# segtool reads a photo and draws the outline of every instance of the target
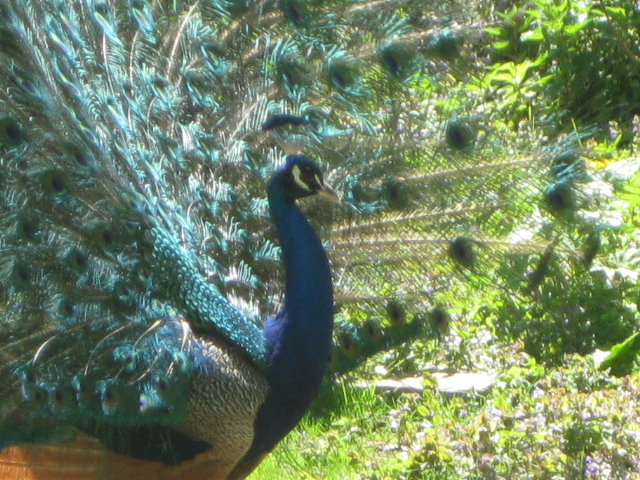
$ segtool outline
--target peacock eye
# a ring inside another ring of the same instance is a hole
[[[303,172],[301,177],[305,184],[311,189],[316,186],[321,185],[322,182],[319,179],[318,175],[314,173],[311,169],[305,169],[305,171]]]

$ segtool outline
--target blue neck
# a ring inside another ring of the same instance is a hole
[[[268,190],[271,213],[278,232],[286,275],[284,307],[277,315],[266,322],[264,330],[268,359],[267,375],[270,383],[270,391],[256,418],[254,442],[243,460],[251,461],[253,457],[267,452],[295,426],[304,414],[319,390],[330,355],[333,320],[333,298],[330,268],[322,243],[313,228],[293,201],[287,198],[283,190],[279,172],[274,175]]]

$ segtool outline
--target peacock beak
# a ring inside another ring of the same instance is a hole
[[[341,203],[341,199],[339,197],[331,187],[324,183],[322,183],[321,189],[316,192],[320,195],[326,198],[327,198],[334,203],[338,203],[339,204]]]

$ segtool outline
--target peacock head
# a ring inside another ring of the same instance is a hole
[[[284,164],[280,169],[279,175],[277,175],[281,180],[283,189],[287,200],[292,201],[305,197],[318,194],[326,197],[335,202],[340,201],[333,189],[324,183],[323,176],[318,164],[316,162],[302,154],[288,155]]]

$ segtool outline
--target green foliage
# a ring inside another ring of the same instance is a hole
[[[512,121],[518,121],[523,118],[531,118],[532,114],[531,109],[537,97],[543,89],[552,79],[551,75],[541,76],[538,68],[545,62],[546,57],[540,57],[534,60],[524,60],[519,63],[512,62],[500,63],[488,68],[490,72],[484,79],[485,84],[492,89],[497,99],[496,106],[496,111]]]
[[[525,350],[539,361],[554,364],[562,362],[565,354],[570,353],[588,354],[597,348],[607,350],[617,343],[622,341],[632,333],[637,324],[636,315],[630,308],[621,304],[621,298],[631,294],[631,288],[625,289],[619,286],[608,286],[604,279],[595,275],[601,281],[595,282],[589,290],[567,288],[572,276],[563,270],[568,265],[551,265],[551,271],[535,292],[520,296],[504,295],[498,302],[495,314],[500,316],[494,321],[502,327],[495,332],[502,338],[520,338],[524,341]]]
[[[604,125],[613,120],[623,125],[620,134],[626,143],[630,140],[632,118],[640,113],[640,49],[637,42],[640,32],[637,7],[625,0],[603,2],[584,0],[534,0],[521,7],[515,7],[501,15],[497,24],[485,30],[492,39],[494,65],[490,67],[489,85],[496,85],[499,104],[517,107],[517,112],[512,110],[508,113],[523,115],[525,106],[533,106],[537,117],[546,117],[562,129],[573,128],[574,121],[581,125]],[[532,100],[541,93],[546,99]]]

